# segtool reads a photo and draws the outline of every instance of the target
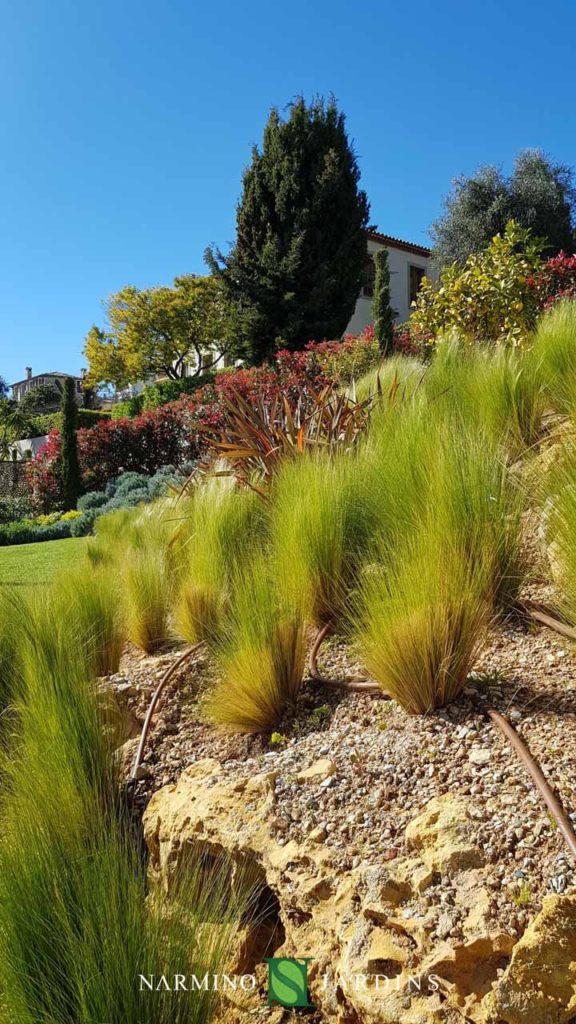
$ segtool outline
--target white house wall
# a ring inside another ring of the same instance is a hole
[[[434,280],[434,273],[432,261],[430,257],[418,255],[390,246],[386,246],[389,258],[391,305],[396,312],[395,323],[402,323],[408,320],[411,311],[410,302],[410,266],[416,266],[424,269],[428,277]],[[355,310],[345,333],[357,335],[369,324],[373,321],[371,305],[372,297],[361,294],[357,301]],[[368,239],[367,245],[369,254],[373,254],[384,247],[381,243]]]

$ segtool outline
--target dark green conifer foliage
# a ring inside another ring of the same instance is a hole
[[[360,289],[366,257],[366,234],[369,206],[365,192],[359,189],[359,168],[345,128],[345,119],[333,99],[316,98],[309,106],[302,97],[292,104],[284,121],[276,109],[272,109],[265,129],[262,149],[254,148],[251,163],[244,173],[243,190],[237,209],[237,232],[235,244],[228,257],[209,249],[207,259],[213,270],[222,274],[235,315],[236,354],[254,364],[273,356],[279,347],[300,350],[308,341],[339,338],[351,318]]]
[[[375,275],[374,290],[372,302],[372,312],[375,337],[383,354],[388,354],[392,352],[394,339],[394,333],[393,329],[395,313],[391,306],[390,297],[390,276],[388,254],[387,248],[383,248],[374,253]]]
[[[75,390],[75,383],[72,377],[68,377],[64,380],[61,410],[62,415],[60,466],[62,499],[65,512],[76,508],[78,498],[82,490],[81,476],[78,453],[77,438],[76,434],[78,417]]]

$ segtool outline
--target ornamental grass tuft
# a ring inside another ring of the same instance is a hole
[[[222,678],[206,699],[206,711],[209,719],[229,731],[249,733],[269,732],[278,725],[286,706],[295,700],[302,682],[305,660],[304,616],[301,606],[287,600],[268,558],[254,558],[250,566],[239,570],[232,582],[230,608],[223,627],[213,648]]]

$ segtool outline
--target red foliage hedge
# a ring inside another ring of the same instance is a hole
[[[550,258],[545,263],[532,278],[528,279],[528,283],[536,292],[540,307],[546,307],[562,299],[576,300],[576,255],[568,255],[561,251],[557,256]]]
[[[108,480],[128,470],[152,474],[163,465],[180,466],[201,457],[209,444],[209,433],[199,431],[200,424],[217,427],[221,421],[224,397],[230,398],[239,393],[249,401],[258,395],[271,398],[281,394],[290,394],[291,389],[308,385],[317,389],[330,382],[339,384],[360,376],[378,361],[378,346],[370,327],[359,338],[347,337],[341,342],[309,343],[305,350],[298,352],[279,351],[274,367],[267,365],[250,369],[228,370],[218,374],[215,381],[180,399],[130,419],[104,420],[89,428],[80,429],[77,434],[83,485],[86,491],[102,489]],[[60,437],[58,430],[52,430],[46,444],[28,466],[29,479],[36,504],[45,510],[57,507],[60,499],[59,469]]]

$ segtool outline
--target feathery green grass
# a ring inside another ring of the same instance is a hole
[[[369,673],[385,691],[411,713],[426,713],[455,699],[463,688],[487,623],[489,611],[485,598],[486,581],[479,566],[472,568],[466,553],[456,545],[444,542],[433,530],[423,529],[391,558],[386,550],[380,564],[367,568],[357,606],[356,634],[362,659]]]
[[[443,415],[455,421],[455,433],[459,423],[466,423],[471,429],[481,430],[491,441],[504,445],[512,456],[517,457],[534,445],[540,436],[544,397],[536,363],[528,352],[499,348],[483,348],[464,344],[456,337],[448,337],[439,342],[424,381],[426,396],[431,404],[439,403]]]
[[[316,454],[284,467],[275,484],[271,514],[272,544],[281,587],[306,608],[311,619],[317,626],[336,625],[344,612],[350,591],[354,587],[375,524],[370,505],[365,499],[362,475],[357,472],[358,462],[354,452],[329,458]]]
[[[557,303],[539,319],[536,331],[532,355],[535,372],[541,380],[547,405],[557,412],[567,414],[573,417],[576,413],[576,302],[563,301]]]
[[[278,723],[286,706],[296,698],[302,682],[305,660],[304,619],[301,606],[286,599],[268,559],[264,556],[253,559],[249,567],[242,568],[233,580],[229,612],[213,648],[222,677],[206,699],[206,713],[212,721],[228,730],[247,733],[271,731]]]
[[[216,996],[211,992],[196,992],[193,999],[163,991],[140,991],[138,975],[203,974],[222,970],[238,923],[238,907],[229,894],[229,874],[226,864],[205,879],[201,851],[191,851],[191,866],[168,903],[149,899],[145,872],[117,786],[113,759],[99,722],[93,689],[93,650],[83,642],[84,622],[72,609],[66,622],[59,607],[38,596],[21,625],[22,671],[13,697],[15,706],[11,745],[2,758],[3,795],[0,804],[0,1007],[5,1024],[93,1024],[94,1020],[120,1024],[205,1024],[213,1014]]]
[[[549,470],[545,477],[542,488],[546,520],[547,539],[550,545],[550,553],[555,564],[557,580],[560,590],[560,608],[572,624],[576,624],[576,444],[573,438],[571,443],[566,444],[560,457]]]
[[[252,490],[234,489],[232,478],[209,478],[194,491],[192,503],[188,510],[189,519],[185,544],[182,551],[183,563],[179,593],[175,610],[175,632],[190,643],[215,640],[222,626],[230,596],[230,577],[250,559],[257,545],[263,542],[266,530],[265,513],[261,499]]]

